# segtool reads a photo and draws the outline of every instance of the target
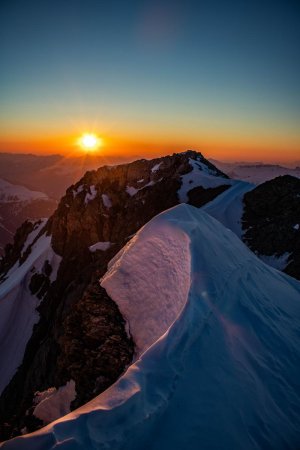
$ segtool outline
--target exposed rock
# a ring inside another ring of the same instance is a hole
[[[219,195],[230,187],[229,185],[223,185],[213,188],[209,188],[205,189],[201,186],[196,187],[192,189],[188,192],[188,203],[196,207],[200,207],[211,201]]]
[[[13,244],[7,244],[5,248],[5,252],[4,256],[0,261],[0,277],[4,277],[7,272],[21,257],[23,248],[25,243],[28,236],[34,229],[36,223],[27,220],[17,229],[14,238]]]
[[[244,202],[245,206],[242,221],[245,232],[243,236],[244,242],[255,252],[262,255],[279,256],[289,252],[288,263],[284,271],[294,277],[300,279],[300,179],[287,175],[278,177],[259,186],[247,193],[244,197]]]

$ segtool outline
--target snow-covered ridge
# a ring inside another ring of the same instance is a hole
[[[136,271],[146,260],[155,261],[157,255],[158,269],[155,276],[159,277],[162,249],[160,245],[148,245],[149,253],[140,255],[140,246],[144,238],[149,243],[160,242],[168,231],[176,239],[176,234],[189,242],[188,253],[184,242],[182,251],[170,258],[169,270],[176,276],[176,267],[182,263],[189,267],[189,291],[187,297],[181,299],[182,308],[173,324],[154,342],[113,386],[89,403],[36,433],[4,443],[3,449],[36,449],[72,448],[88,450],[96,448],[138,450],[145,448],[153,450],[188,448],[192,450],[199,450],[199,442],[204,449],[228,448],[238,450],[299,448],[300,408],[299,368],[300,350],[300,283],[264,264],[230,231],[217,221],[202,211],[187,205],[180,205],[151,220],[112,263],[107,277],[116,302],[123,303],[118,286],[118,272],[127,271],[128,285],[120,284],[131,293]],[[149,276],[149,285],[145,287],[143,298],[135,298],[135,305],[141,312],[147,303],[154,277]],[[141,323],[136,332],[144,339],[146,331],[151,341],[152,329]],[[127,318],[130,325],[135,315]],[[164,246],[163,252],[168,252],[168,246]],[[175,289],[175,282],[169,290]]]

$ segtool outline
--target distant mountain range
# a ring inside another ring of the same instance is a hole
[[[264,182],[280,176],[286,175],[290,175],[295,177],[300,178],[300,167],[295,166],[294,168],[286,167],[280,165],[274,164],[256,163],[252,164],[248,163],[232,163],[222,162],[215,160],[209,160],[214,164],[231,178],[238,179],[250,182],[256,184],[260,184]]]

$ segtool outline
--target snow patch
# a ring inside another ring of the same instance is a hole
[[[113,244],[112,243],[108,241],[103,241],[105,242],[98,242],[90,246],[89,249],[92,252],[94,252],[98,250],[105,251],[109,249]]]
[[[147,187],[152,186],[157,183],[155,181],[151,180],[151,181],[147,183],[147,184],[140,188],[135,188],[131,186],[127,186],[126,188],[126,192],[131,196],[137,195],[136,194],[137,192]],[[158,182],[162,180],[164,178],[161,178]]]
[[[288,259],[291,254],[292,253],[287,252],[279,256],[273,255],[267,255],[257,254],[258,257],[264,262],[270,266],[276,269],[281,271],[285,269],[288,263]]]
[[[74,198],[80,193],[84,190],[84,185],[81,185],[77,187],[78,188],[72,191],[73,193],[73,198]]]
[[[112,203],[110,197],[106,194],[102,194],[102,199],[104,206],[108,209],[112,207]]]
[[[46,424],[47,424],[65,415],[70,412],[70,404],[76,397],[75,383],[72,379],[66,383],[66,386],[62,386],[57,389],[54,387],[48,389],[42,392],[36,392],[34,399],[35,409],[34,407],[33,415],[41,420]]]
[[[162,164],[162,162],[161,162],[157,164],[152,167],[151,172],[153,173],[157,172]]]
[[[131,196],[133,196],[140,190],[131,186],[126,186],[126,192]]]
[[[87,193],[85,197],[84,203],[87,204],[91,201],[94,200],[97,194],[97,191],[95,186],[93,185],[92,184],[89,188],[90,192]]]
[[[300,225],[299,224],[295,224],[293,227],[294,230],[299,230]]]

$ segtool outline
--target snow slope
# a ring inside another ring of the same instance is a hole
[[[6,202],[4,203],[11,202],[30,201],[38,199],[48,199],[48,196],[44,193],[36,191],[32,191],[24,187],[25,186],[14,185],[0,178],[0,202]]]
[[[242,232],[241,220],[243,213],[243,198],[246,193],[255,188],[254,184],[249,183],[242,181],[235,181],[232,187],[216,197],[215,199],[202,207],[203,210],[223,224],[227,228],[233,231],[237,236],[241,238]]]
[[[300,283],[264,264],[230,231],[217,221],[201,210],[183,204],[161,214],[150,221],[111,265],[110,272],[127,270],[128,283],[120,281],[124,290],[130,289],[136,267],[144,265],[149,284],[144,286],[144,296],[134,298],[136,314],[148,307],[148,292],[152,292],[151,284],[161,285],[159,266],[153,275],[147,273],[149,265],[144,258],[162,262],[161,251],[167,260],[171,248],[155,245],[165,233],[184,235],[182,249],[190,241],[189,252],[170,257],[169,270],[176,275],[186,256],[190,261],[190,271],[183,275],[183,282],[189,284],[188,297],[182,297],[176,320],[169,318],[159,339],[153,338],[150,324],[142,321],[135,331],[137,335],[148,333],[148,344],[153,343],[114,385],[86,405],[33,434],[13,439],[3,444],[3,449],[51,449],[70,450],[76,449],[171,450],[228,449],[240,450],[267,449],[296,449],[300,447],[300,366]],[[122,307],[122,300],[119,296],[118,277],[107,278],[106,287],[117,296],[113,299]],[[139,244],[146,239],[150,254],[139,256]],[[175,281],[170,288],[176,298],[178,286]],[[164,301],[158,292],[157,302]]]
[[[243,204],[243,199],[245,194],[255,188],[255,185],[244,181],[235,181],[233,186],[202,207],[204,211],[221,222],[224,226],[232,231],[241,239],[243,234],[241,219],[242,219],[244,205]],[[283,271],[287,266],[290,253],[286,252],[280,256],[275,254],[271,256],[255,253],[261,260],[275,269]]]
[[[25,261],[20,266],[18,261],[8,272],[5,279],[0,285],[0,356],[1,365],[0,376],[0,394],[13,376],[23,359],[26,345],[32,334],[34,324],[38,322],[39,316],[36,309],[40,302],[36,296],[31,294],[29,287],[30,280],[34,272],[41,272],[44,264],[47,259],[52,267],[52,272],[50,278],[51,282],[55,280],[58,267],[62,258],[55,254],[50,243],[51,237],[44,234],[32,245],[31,252]],[[43,220],[38,228],[34,229],[29,235],[23,247],[22,254],[33,241],[45,223]]]

